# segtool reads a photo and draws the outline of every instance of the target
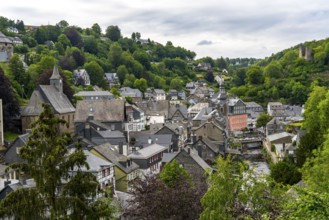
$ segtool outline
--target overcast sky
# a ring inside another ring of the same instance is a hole
[[[219,0],[104,0],[64,0],[50,1],[30,0],[26,1],[18,0],[7,0],[1,2],[0,15],[13,20],[23,20],[25,24],[34,25],[44,25],[49,24],[54,25],[61,20],[65,20],[71,25],[79,26],[83,28],[90,27],[95,23],[99,24],[104,31],[108,25],[118,25],[124,37],[130,37],[132,32],[140,32],[142,37],[150,39],[163,44],[170,40],[175,46],[180,46],[196,52],[198,57],[210,56],[214,58],[222,57],[247,57],[264,58],[272,54],[306,41],[323,39],[328,37],[329,11],[329,0],[323,0],[231,0],[227,1]]]

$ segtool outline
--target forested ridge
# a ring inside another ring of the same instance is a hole
[[[90,76],[92,85],[98,85],[104,89],[108,89],[103,77],[105,73],[117,72],[122,86],[136,87],[143,91],[148,87],[161,88],[167,91],[171,89],[182,89],[186,83],[203,77],[209,82],[210,86],[217,87],[212,76],[225,73],[226,87],[230,94],[238,96],[245,101],[255,101],[265,105],[269,101],[279,100],[285,103],[302,105],[306,100],[312,83],[321,86],[328,86],[327,72],[329,59],[329,43],[328,39],[317,41],[305,42],[262,59],[248,58],[224,58],[224,56],[216,58],[206,57],[196,59],[196,53],[180,46],[174,46],[170,40],[164,45],[142,36],[140,32],[135,32],[128,36],[122,36],[120,28],[114,25],[109,25],[104,31],[96,22],[89,28],[83,28],[68,24],[65,20],[59,21],[56,25],[34,26],[25,26],[23,21],[0,17],[0,31],[7,36],[18,36],[24,44],[17,44],[14,51],[17,56],[13,56],[9,64],[1,64],[19,97],[25,99],[29,98],[41,74],[47,70],[51,69],[56,62],[65,76],[69,85],[75,92],[83,89],[72,85],[72,70],[85,68]],[[312,60],[305,60],[298,55],[300,46],[312,48]],[[209,71],[198,67],[198,63],[209,63],[212,67]],[[18,33],[12,33],[7,30],[12,27],[18,28]],[[22,60],[30,67],[27,69],[23,68]]]

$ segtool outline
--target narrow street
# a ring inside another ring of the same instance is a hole
[[[278,160],[275,153],[271,151],[271,146],[269,146],[269,145],[264,139],[263,141],[263,146],[267,152],[270,156],[273,163],[275,164],[279,161]]]

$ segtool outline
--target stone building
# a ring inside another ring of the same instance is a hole
[[[50,79],[50,85],[39,85],[37,89],[33,92],[30,98],[28,106],[22,108],[21,118],[22,120],[22,131],[26,133],[26,129],[30,129],[32,124],[43,110],[42,103],[49,103],[56,116],[67,121],[69,123],[66,125],[60,125],[60,131],[74,132],[74,117],[75,109],[67,97],[63,92],[63,85],[61,77],[59,74],[57,66],[54,66],[53,73]]]
[[[6,37],[3,33],[0,32],[0,62],[7,62],[9,61],[13,54],[13,42],[10,38]]]
[[[313,49],[305,46],[300,46],[299,49],[299,57],[304,59],[308,61],[312,61],[313,60],[313,56],[314,54]]]

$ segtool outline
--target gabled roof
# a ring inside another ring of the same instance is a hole
[[[0,43],[7,43],[12,44],[13,42],[1,32],[0,33]]]
[[[97,121],[108,122],[123,122],[125,118],[124,111],[124,101],[122,100],[117,99],[115,100],[86,100],[78,101],[75,114],[75,122],[83,122],[87,121],[88,117],[91,115],[93,116],[93,120]]]
[[[186,106],[180,105],[170,105],[169,108],[168,118],[171,119],[177,111],[179,111],[185,120],[186,118],[187,120],[187,110]]]
[[[121,170],[125,173],[128,174],[135,170],[137,170],[139,167],[136,163],[132,161],[131,165],[127,167],[128,166],[124,166],[119,162],[121,161],[125,161],[129,160],[129,157],[123,155],[118,152],[114,147],[107,143],[105,144],[103,144],[95,146],[93,149],[100,154],[105,158],[115,165]]]
[[[29,103],[29,105],[23,108],[22,107],[22,111],[21,115],[24,116],[33,116],[38,115],[42,112],[43,108],[42,107],[42,103],[49,103],[56,113],[61,114],[73,112],[75,111],[75,109],[67,97],[64,93],[58,91],[54,86],[50,85],[40,85],[37,90],[34,91],[31,96]]]
[[[162,89],[154,89],[154,93],[157,94],[165,94],[165,91]]]
[[[219,125],[219,122],[218,124],[212,121],[207,121],[203,123],[198,127],[195,127],[191,129],[194,131],[198,130],[202,128],[204,128],[202,127],[206,124],[211,124],[217,128],[222,131],[225,131],[225,129]]]
[[[137,106],[145,112],[145,115],[149,116],[158,115],[163,115],[167,117],[168,117],[169,105],[169,101],[167,100],[158,100],[160,101],[148,100],[150,101],[136,103]]]
[[[285,132],[280,132],[282,133],[271,134],[273,135],[268,135],[267,137],[270,142],[281,139],[287,137],[292,137],[293,135],[289,133]]]
[[[120,95],[123,96],[127,96],[131,97],[140,98],[142,97],[142,93],[141,91],[137,89],[133,89],[129,87],[122,87],[120,90]]]
[[[146,134],[139,132],[135,132],[130,135],[130,137],[134,137],[133,136],[136,138],[136,142],[135,146],[139,146],[141,145],[143,146],[150,145],[154,143],[165,146],[170,146],[172,143],[172,135],[170,134]],[[149,145],[149,139],[151,142]]]
[[[147,147],[143,147],[142,149],[137,150],[129,155],[127,156],[133,159],[147,159],[161,152],[168,150],[168,148],[164,146],[157,144],[153,144]]]
[[[101,167],[109,167],[113,166],[113,164],[99,157],[87,150],[85,150],[83,151],[86,156],[86,162],[88,163],[89,167],[89,169],[85,168],[87,167],[82,167],[81,170],[84,171],[90,172],[92,173],[96,173],[100,171],[101,169]],[[75,169],[76,171],[76,166]]]
[[[81,91],[77,93],[73,96],[89,97],[90,96],[96,97],[97,96],[106,96],[113,97],[113,94],[107,91]]]
[[[203,170],[208,172],[214,170],[200,157],[199,156],[193,149],[190,149],[190,153],[188,153],[188,148],[185,148],[179,152],[169,153],[164,153],[163,159],[162,162],[167,162],[167,163],[172,161],[176,158],[181,154],[189,155]]]
[[[196,146],[201,142],[214,152],[214,153],[224,155],[224,142],[217,141],[213,141],[206,137],[201,137],[203,138],[198,140],[192,145]],[[220,145],[222,146],[220,150]]]
[[[245,105],[243,101],[242,100],[238,98],[233,98],[235,99],[229,99],[228,105],[230,106],[234,106],[238,104],[244,104]]]

